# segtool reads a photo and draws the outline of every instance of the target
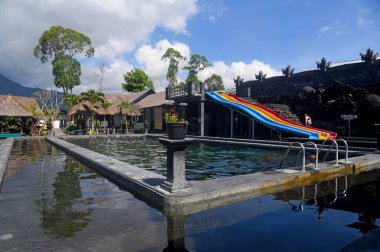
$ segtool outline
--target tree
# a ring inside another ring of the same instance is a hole
[[[40,105],[41,110],[38,116],[42,116],[44,120],[44,124],[48,127],[52,126],[51,124],[55,121],[58,116],[60,112],[60,108],[63,102],[63,100],[59,95],[57,91],[51,89],[49,90],[45,90],[38,91],[33,95],[36,100]],[[29,108],[34,110],[33,114],[35,114],[36,110],[35,111],[36,107],[31,107]],[[52,134],[55,135],[55,131],[53,126],[52,129]]]
[[[206,90],[210,92],[211,91],[213,91],[224,90],[225,88],[223,84],[223,80],[222,80],[221,76],[214,74],[213,75],[205,80]]]
[[[317,61],[316,63],[318,68],[319,69],[323,72],[324,72],[328,71],[326,70],[330,68],[331,62],[330,60],[328,63],[325,57],[322,57],[320,62]]]
[[[182,69],[189,71],[189,74],[193,74],[197,75],[198,73],[199,72],[205,69],[210,66],[211,66],[208,62],[207,58],[204,57],[206,56],[202,56],[198,54],[193,54],[190,59],[187,66],[186,66]]]
[[[67,94],[66,96],[65,94],[64,101],[66,102],[67,106],[66,110],[69,111],[76,105],[80,102],[80,96],[73,95],[71,94]]]
[[[137,119],[136,117],[140,114],[140,108],[137,106],[131,103],[125,102],[127,101],[123,101],[117,105],[117,107],[122,115],[125,115],[126,129],[127,135],[128,133],[128,121],[127,117],[128,115],[132,117],[132,124],[133,122],[134,124]],[[133,118],[133,117],[135,117],[135,121]]]
[[[84,53],[86,57],[90,57],[94,55],[94,49],[91,45],[91,40],[85,35],[76,31],[71,29],[58,26],[52,26],[51,28],[43,33],[39,39],[39,43],[34,49],[34,56],[39,58],[43,63],[47,62],[50,57],[54,59],[56,55],[61,53],[70,55],[72,57],[77,54],[80,54]]]
[[[109,66],[104,62],[102,62],[98,67],[98,68],[100,72],[100,74],[95,74],[100,77],[99,83],[100,87],[100,92],[102,92],[103,74],[104,76],[105,68]]]
[[[203,70],[210,66],[211,66],[208,62],[207,58],[198,54],[193,54],[190,58],[190,59],[187,65],[183,69],[190,72],[186,80],[186,83],[192,82],[192,81],[196,80],[194,76],[197,76],[198,73]],[[195,83],[196,85],[200,82],[199,81]]]
[[[192,83],[196,86],[198,86],[200,82],[197,76],[198,75],[193,74],[189,74],[185,81],[185,84]]]
[[[124,74],[124,77],[125,83],[122,83],[122,88],[128,92],[138,92],[146,90],[153,89],[153,84],[146,73],[142,70],[136,68],[131,71]]]
[[[103,93],[92,89],[88,90],[88,91],[80,93],[80,101],[87,101],[90,103],[91,107],[90,106],[91,116],[91,126],[92,132],[94,129],[94,122],[95,108],[95,104],[99,104],[100,103],[103,107],[107,108],[109,104],[107,100],[105,98]]]
[[[78,54],[83,54],[87,57],[90,57],[94,55],[94,49],[91,45],[91,40],[85,35],[74,30],[58,26],[52,26],[50,29],[44,32],[39,39],[38,45],[35,46],[33,52],[35,57],[39,58],[42,63],[46,63],[51,57],[53,60],[53,73],[55,80],[60,78],[59,82],[65,94],[66,94],[69,89],[71,93],[73,87],[80,84],[80,63],[73,57]],[[64,72],[60,71],[65,68]],[[67,77],[68,74],[71,77]],[[54,67],[56,68],[54,72]],[[74,82],[67,82],[72,81]]]
[[[360,52],[361,60],[366,62],[367,64],[371,64],[377,60],[378,54],[379,53],[375,53],[372,49],[368,48],[365,54],[361,53]]]
[[[178,80],[177,81],[177,76],[179,71],[178,66],[180,62],[185,60],[186,58],[185,57],[181,55],[181,53],[177,51],[173,48],[168,48],[164,55],[161,58],[162,62],[163,61],[169,60],[169,64],[168,71],[166,77],[166,78],[168,82],[168,87],[172,87],[177,86]]]
[[[80,85],[81,81],[80,79],[81,71],[81,67],[80,63],[76,59],[72,58],[72,56],[59,53],[52,62],[53,66],[54,83],[56,87],[63,88],[64,94],[72,94],[73,87]]]

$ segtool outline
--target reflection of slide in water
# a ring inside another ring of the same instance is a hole
[[[263,124],[268,127],[280,132],[293,134],[299,136],[317,140],[335,139],[337,134],[334,132],[319,129],[299,124],[288,120],[272,110],[268,108],[258,104],[254,104],[243,100],[234,95],[232,95],[220,92],[209,92],[205,94],[207,94],[209,98],[226,106],[230,108],[235,109],[243,113],[249,117]]]

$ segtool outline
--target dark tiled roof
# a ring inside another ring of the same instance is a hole
[[[145,108],[161,106],[166,105],[173,105],[174,101],[170,100],[165,100],[165,92],[160,92],[158,93],[152,94],[146,97],[137,103],[138,106],[140,106],[140,108]]]

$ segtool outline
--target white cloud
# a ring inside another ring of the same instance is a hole
[[[181,55],[188,59],[190,55],[190,50],[188,45],[178,42],[171,43],[167,40],[162,40],[153,46],[147,44],[140,47],[136,52],[135,57],[138,62],[143,66],[143,69],[150,77],[153,83],[159,82],[157,84],[155,87],[157,91],[161,91],[167,86],[166,75],[168,68],[169,62],[161,61],[161,58],[168,48],[173,48],[181,53]],[[184,61],[179,67],[181,70],[185,63]]]
[[[122,92],[121,83],[125,82],[123,77],[125,73],[131,71],[134,67],[130,64],[123,60],[119,59],[114,61],[110,64],[106,64],[104,68],[103,73],[102,90],[109,92]],[[73,90],[76,94],[86,90],[91,89],[100,89],[101,72],[99,68],[100,64],[96,65],[97,64],[87,64],[82,67],[82,79],[86,79],[87,83],[86,85],[81,85],[77,87]]]
[[[43,64],[33,56],[33,49],[42,33],[53,25],[60,25],[67,28],[71,28],[90,37],[95,48],[95,57],[89,60],[82,60],[82,85],[94,85],[90,73],[86,73],[94,62],[104,59],[116,67],[117,62],[121,62],[124,54],[132,52],[139,44],[146,42],[154,30],[158,27],[177,33],[187,34],[187,20],[198,12],[197,0],[106,0],[80,0],[31,1],[17,0],[0,0],[0,23],[5,25],[0,25],[0,72],[15,81],[28,86],[46,87],[52,85],[51,68],[51,63]],[[124,66],[130,65],[123,61]],[[116,83],[111,84],[113,88]]]
[[[167,40],[162,40],[153,46],[148,44],[141,46],[137,51],[135,55],[137,61],[143,66],[142,68],[148,75],[154,83],[159,82],[159,85],[155,85],[157,91],[162,91],[167,86],[166,75],[168,67],[168,62],[161,61],[161,58],[167,49],[171,47],[175,49],[188,59],[190,58],[190,50],[189,46],[183,43],[177,42],[172,43]],[[232,88],[234,85],[233,79],[239,75],[246,80],[255,80],[255,74],[258,74],[260,70],[269,77],[279,75],[281,75],[281,72],[274,69],[269,65],[254,59],[251,63],[246,63],[241,61],[233,62],[229,65],[228,65],[222,61],[216,61],[212,63],[212,66],[199,73],[199,79],[203,81],[213,74],[217,74],[222,77],[225,87]],[[187,72],[181,71],[182,67],[187,63],[183,62],[180,66],[180,71],[179,76],[187,76]]]
[[[373,23],[375,23],[369,17],[371,13],[372,12],[368,9],[364,8],[365,9],[360,9],[358,10],[357,19],[357,25],[360,27],[364,27]]]
[[[231,88],[235,85],[233,80],[239,75],[246,81],[251,80],[255,80],[255,74],[257,74],[261,71],[269,77],[281,75],[281,71],[279,71],[273,68],[268,64],[266,64],[257,60],[253,60],[251,63],[247,63],[240,61],[236,62],[232,62],[231,65],[227,65],[222,61],[216,61],[212,63],[212,67],[208,68],[203,71],[199,73],[199,79],[203,81],[212,75],[212,74],[216,74],[221,76],[223,80],[224,86],[227,88]]]
[[[214,23],[218,20],[217,19],[221,18],[228,9],[223,0],[200,0],[199,3],[200,9],[204,16],[204,18],[208,20],[209,22]]]
[[[330,26],[324,26],[320,28],[319,31],[319,32],[323,33],[324,32],[326,32],[334,29]]]

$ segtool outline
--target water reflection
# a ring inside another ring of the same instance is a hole
[[[168,246],[162,250],[165,252],[186,252],[188,251],[185,246],[185,223],[186,217],[184,216],[170,216],[168,217],[167,218],[167,234]]]
[[[43,194],[41,200],[34,202],[41,207],[40,213],[41,227],[45,229],[51,236],[57,239],[62,238],[67,238],[73,236],[75,232],[82,230],[89,224],[90,220],[89,216],[93,210],[89,207],[85,207],[92,203],[92,198],[83,198],[80,182],[81,173],[83,169],[80,164],[68,158],[64,163],[63,171],[58,172],[53,184],[52,182],[53,195]]]
[[[291,206],[291,210],[296,211],[303,211],[304,205],[312,205],[317,208],[315,212],[317,219],[322,220],[325,212],[330,209],[345,211],[358,214],[357,219],[352,223],[345,226],[357,229],[359,232],[364,234],[377,227],[375,219],[380,218],[380,179],[378,176],[378,171],[362,174],[359,176],[346,176],[312,186],[300,188],[276,194],[276,198],[288,202]]]
[[[310,186],[303,187],[275,194],[275,200],[287,203],[290,207],[283,213],[274,213],[274,209],[263,209],[259,206],[253,206],[261,203],[259,199],[254,199],[221,208],[228,208],[231,215],[225,215],[225,210],[215,209],[189,216],[167,216],[167,228],[168,246],[162,251],[187,251],[185,237],[189,238],[186,232],[194,233],[190,236],[190,248],[195,249],[192,241],[197,240],[197,250],[218,249],[218,245],[207,245],[205,249],[205,243],[220,236],[229,241],[234,241],[252,236],[253,241],[257,241],[255,236],[260,236],[257,232],[269,235],[267,228],[273,225],[273,229],[277,228],[276,222],[285,223],[291,227],[300,227],[296,223],[300,221],[305,227],[299,230],[306,229],[309,237],[318,236],[321,229],[307,225],[313,222],[314,215],[320,224],[335,225],[330,223],[334,217],[346,216],[338,222],[342,225],[333,228],[342,231],[345,227],[357,229],[360,234],[365,234],[377,227],[376,221],[380,216],[380,172],[376,171],[353,176],[345,176]],[[243,228],[250,223],[259,226],[252,229],[251,233],[242,234],[250,229],[242,229],[233,233],[229,233],[238,227]],[[296,230],[288,229],[289,235],[300,234]],[[279,245],[283,242],[290,238],[278,238]],[[240,247],[245,249],[249,241],[244,241]],[[258,221],[255,215],[262,219],[266,219],[267,223]],[[194,218],[201,223],[194,225]],[[262,248],[268,248],[272,245],[262,245]],[[222,251],[228,251],[227,247],[222,247]],[[282,217],[287,216],[291,218],[287,220]],[[346,215],[342,212],[355,213]],[[267,217],[263,214],[272,213]],[[278,233],[270,234],[277,237]],[[288,214],[293,211],[296,215]],[[225,241],[218,241],[221,245]],[[305,221],[305,217],[311,219]],[[336,213],[331,213],[332,209]],[[204,236],[210,238],[200,238]],[[248,206],[245,210],[241,209]],[[242,236],[244,238],[236,238]]]

